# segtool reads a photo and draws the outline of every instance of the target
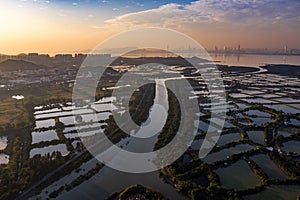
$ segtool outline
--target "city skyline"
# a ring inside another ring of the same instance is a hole
[[[278,48],[242,48],[241,45],[234,46],[230,46],[224,45],[226,46],[220,47],[216,46],[210,49],[205,49],[208,53],[235,54],[254,54],[261,55],[259,54],[280,55],[300,55],[300,48],[292,48],[285,46]],[[70,55],[74,56],[79,55],[90,55],[97,54],[101,55],[105,54],[114,55],[118,56],[119,53],[125,49],[129,52],[138,49],[138,47],[133,47],[127,46],[129,47],[117,48],[108,48],[98,52],[94,52],[90,49],[85,50],[81,51],[71,51],[51,52],[53,53],[45,52],[23,52],[15,54],[5,54],[0,51],[0,56],[5,57],[17,57],[21,58],[25,56],[44,56],[53,57],[61,55]],[[203,49],[196,49],[186,46],[188,47],[182,47],[175,49],[169,49],[168,48],[165,49],[175,53],[201,53]]]
[[[281,49],[285,46],[291,48],[300,48],[300,42],[298,38],[300,34],[300,29],[298,25],[300,21],[300,15],[298,11],[300,7],[300,2],[291,0],[285,1],[281,0],[245,1],[230,0],[220,2],[215,0],[183,1],[124,1],[120,2],[92,0],[87,1],[65,0],[60,1],[54,0],[2,0],[0,4],[1,11],[0,16],[1,23],[0,40],[0,53],[14,55],[21,53],[37,52],[50,54],[76,52],[88,52],[106,39],[123,31],[144,27],[152,27],[169,28],[183,33],[193,38],[207,49],[222,48],[226,46],[236,47],[240,45],[244,48],[258,48]],[[185,46],[179,42],[178,46]],[[172,48],[179,48],[177,45]]]

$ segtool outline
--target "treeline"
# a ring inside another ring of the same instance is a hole
[[[36,188],[37,191],[41,190],[67,174],[71,173],[73,170],[79,168],[82,164],[82,163],[86,162],[94,157],[88,152],[84,152],[84,153],[79,155],[76,159],[72,160],[73,161],[67,164],[69,165],[66,165],[60,170],[54,173],[48,180],[44,182]]]
[[[71,190],[85,181],[89,179],[100,171],[104,165],[102,164],[97,163],[95,167],[90,170],[86,173],[82,175],[81,175],[69,184],[66,184],[62,186],[58,189],[50,193],[49,197],[51,198],[55,198],[59,196],[59,194],[63,192],[64,190],[69,191]]]
[[[146,121],[149,115],[150,108],[153,106],[155,94],[155,84],[149,84],[142,86],[139,91],[135,91],[132,96],[129,102],[129,112],[131,116],[133,121],[138,125],[140,126],[142,123]]]
[[[137,184],[129,187],[118,193],[116,193],[106,199],[109,200],[118,200],[137,199],[141,199],[158,200],[167,200],[167,198],[166,198],[159,193],[159,192],[143,186],[139,184]]]
[[[6,200],[13,199],[21,192],[31,185],[37,180],[39,180],[48,173],[62,164],[67,159],[57,152],[43,156],[37,156],[31,159],[29,155],[31,148],[31,134],[35,127],[34,108],[37,105],[46,104],[50,102],[52,103],[62,102],[64,98],[63,95],[71,94],[71,90],[68,86],[62,85],[39,85],[39,87],[21,87],[15,90],[14,93],[20,93],[25,96],[25,98],[11,105],[17,107],[20,111],[19,116],[4,126],[1,126],[0,131],[1,135],[7,135],[8,139],[8,145],[4,152],[10,156],[9,164],[0,166],[0,178],[1,182],[0,195],[0,199],[4,199]]]
[[[216,173],[211,169],[209,165],[206,164],[199,160],[192,160],[192,164],[194,161],[194,164],[190,165],[186,171],[178,170],[179,166],[183,164],[180,162],[175,162],[170,166],[166,167],[161,170],[161,174],[163,179],[173,185],[178,192],[183,194],[191,199],[197,200],[200,199],[208,199],[206,200],[215,199],[219,199],[223,200],[232,199],[240,199],[237,193],[233,190],[225,189],[220,185],[220,181]],[[191,180],[196,179],[200,176],[206,177],[207,181],[208,181],[208,185],[199,185]]]
[[[181,112],[180,105],[175,95],[172,91],[168,89],[168,99],[169,105],[168,116],[165,124],[163,128],[158,137],[158,139],[154,146],[154,151],[159,149],[163,147],[170,142],[177,133],[180,124]]]
[[[142,86],[138,92],[134,92],[132,97],[131,98],[129,106],[129,112],[133,120],[136,124],[141,125],[141,124],[148,119],[150,109],[154,102],[155,90],[155,85],[154,84],[150,84]],[[114,116],[109,116],[109,118],[104,122],[108,124],[107,125],[104,131],[105,135],[115,144],[121,140],[123,138],[128,137],[128,134],[121,130],[115,121],[113,117]]]

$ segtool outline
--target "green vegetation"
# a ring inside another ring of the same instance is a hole
[[[131,97],[130,101],[129,102],[129,112],[131,116],[133,121],[138,125],[140,126],[142,123],[146,121],[149,115],[150,108],[153,106],[155,94],[155,84],[148,84],[139,88],[139,91],[135,91]]]
[[[163,197],[160,193],[154,190],[144,187],[141,185],[137,184],[129,187],[118,193],[116,193],[106,199],[109,200],[124,200],[135,199],[139,199],[144,200],[142,199],[157,200],[167,200],[167,198]]]
[[[67,184],[52,192],[49,196],[51,198],[55,198],[61,193],[65,190],[68,191],[72,190],[74,188],[90,178],[95,175],[95,174],[99,172],[99,171],[103,166],[102,164],[98,164],[97,162],[96,166],[83,175],[81,175],[73,181],[72,182],[71,184]]]
[[[150,108],[151,108],[154,102],[155,90],[155,85],[153,84],[148,84],[143,86],[142,86],[138,92],[134,92],[130,100],[129,105],[129,112],[134,122],[139,125],[146,121],[149,115]],[[129,135],[120,129],[112,116],[111,116],[105,121],[107,125],[104,132],[113,143],[117,143],[118,142],[123,138],[127,137]]]
[[[270,156],[274,163],[278,166],[285,172],[294,179],[299,179],[300,175],[300,168],[299,163],[289,158],[282,156],[281,156],[276,152],[272,152],[270,155]]]
[[[170,142],[176,134],[178,130],[180,124],[180,120],[181,114],[180,105],[175,95],[172,91],[168,89],[168,100],[169,104],[168,117],[166,123],[163,128],[158,137],[158,139],[154,146],[154,150],[157,150],[161,148]]]
[[[299,184],[299,180],[300,166],[299,162],[285,155],[281,155],[278,153],[276,148],[272,153],[264,147],[269,146],[274,146],[275,143],[280,144],[291,140],[295,140],[299,141],[299,137],[296,132],[292,136],[283,138],[274,136],[277,127],[281,125],[290,118],[298,119],[299,115],[287,115],[282,112],[277,112],[272,109],[263,107],[262,104],[256,104],[246,103],[233,98],[229,99],[235,102],[244,103],[250,107],[240,110],[232,110],[228,112],[229,117],[233,115],[234,119],[228,120],[237,127],[233,128],[224,128],[222,134],[223,135],[230,133],[239,132],[241,136],[241,140],[237,142],[230,142],[225,145],[221,146],[216,145],[211,152],[218,152],[240,144],[248,144],[257,148],[255,149],[230,156],[223,160],[219,160],[209,165],[198,159],[198,151],[190,149],[186,152],[191,155],[191,159],[188,163],[183,163],[183,158],[178,159],[175,163],[162,169],[161,171],[161,175],[164,181],[174,186],[178,192],[182,193],[192,199],[240,199],[245,195],[254,194],[263,191],[269,184],[279,184],[286,185]],[[260,179],[260,183],[254,187],[239,191],[226,189],[221,186],[219,178],[213,170],[221,168],[232,164],[242,159],[245,160],[255,175]],[[290,176],[290,179],[281,180],[270,179],[260,166],[248,158],[252,156],[260,154],[269,154],[274,163]],[[264,124],[258,126],[251,122],[250,117],[258,117],[253,115],[249,117],[244,112],[255,109],[271,114],[271,118],[273,122]],[[246,132],[255,130],[264,132],[265,145],[262,145],[255,143],[248,138]],[[237,113],[241,113],[249,123],[248,125],[241,124],[239,118],[235,118]],[[209,113],[204,110],[200,110],[205,114],[201,120],[209,124]],[[194,182],[198,177],[202,177],[202,181],[207,179],[208,185],[204,182]],[[202,134],[195,137],[198,139],[203,139],[206,135]],[[172,134],[164,134],[167,139]],[[166,144],[167,142],[162,143]]]
[[[39,180],[48,173],[64,163],[69,159],[69,156],[64,157],[58,152],[53,152],[51,155],[47,154],[44,156],[37,155],[31,159],[29,159],[29,152],[34,147],[38,147],[38,144],[31,146],[31,133],[35,126],[34,121],[33,108],[37,105],[50,104],[60,102],[66,102],[71,100],[71,96],[72,88],[69,88],[68,85],[63,84],[57,85],[47,84],[49,85],[28,86],[16,87],[12,90],[1,90],[0,105],[1,114],[0,125],[0,135],[7,136],[8,138],[8,144],[4,152],[10,156],[9,164],[0,166],[0,178],[1,182],[0,195],[0,199],[13,199],[14,196],[35,182]],[[17,94],[22,94],[25,98],[21,100],[12,99],[11,96]],[[58,123],[57,126],[51,128],[55,128],[61,132],[61,127]],[[62,134],[58,134],[61,138]],[[51,141],[55,143],[59,141]]]
[[[39,65],[28,61],[20,60],[15,60],[9,59],[0,63],[0,71],[10,71],[27,70],[39,70],[44,68],[48,68],[44,65]]]
[[[162,169],[161,172],[162,178],[166,181],[171,184],[175,187],[177,191],[187,196],[191,199],[219,199],[223,200],[232,199],[240,199],[239,195],[233,190],[225,189],[221,187],[219,179],[217,175],[210,166],[204,163],[195,157],[197,155],[194,155],[192,161],[186,164],[182,164],[179,160],[173,164],[169,166]],[[208,185],[199,185],[194,182],[190,181],[199,177],[199,176],[206,177]]]
[[[286,137],[278,136],[278,127],[282,126],[290,119],[300,119],[299,114],[288,114],[268,108],[259,103],[246,103],[239,98],[227,98],[234,103],[244,103],[247,107],[243,109],[232,109],[226,114],[232,117],[229,121],[237,127],[231,128],[224,128],[222,135],[237,132],[241,134],[241,140],[237,142],[230,142],[222,146],[216,145],[211,152],[218,152],[240,144],[248,144],[256,147],[256,149],[229,156],[222,160],[217,161],[209,165],[201,161],[198,157],[198,152],[189,148],[186,153],[192,158],[187,162],[183,162],[183,156],[174,163],[162,169],[160,173],[163,180],[175,187],[177,191],[192,199],[240,199],[244,195],[253,194],[261,191],[271,184],[300,184],[300,163],[291,156],[279,151],[284,142],[295,140],[300,142],[299,131],[293,131],[292,135]],[[21,196],[25,199],[31,195],[39,192],[44,188],[65,175],[79,169],[83,162],[90,160],[94,157],[84,149],[80,141],[75,149],[71,143],[76,139],[67,139],[64,134],[64,129],[73,125],[66,126],[56,118],[54,127],[40,128],[35,131],[56,130],[59,139],[35,144],[31,144],[31,133],[35,127],[33,109],[37,105],[45,105],[41,110],[59,107],[71,101],[72,88],[67,84],[56,83],[58,84],[45,84],[22,86],[17,86],[9,90],[1,88],[0,105],[0,136],[8,136],[8,145],[2,152],[10,156],[9,164],[0,166],[0,199],[13,199],[21,192],[32,186],[36,187],[26,196]],[[242,191],[238,191],[222,188],[218,175],[213,171],[232,164],[242,159],[246,161],[255,175],[260,179],[260,183],[254,187]],[[155,84],[149,84],[142,87],[132,95],[129,105],[129,112],[134,122],[139,125],[146,121],[155,95]],[[155,143],[154,150],[160,149],[170,142],[177,132],[181,115],[180,105],[174,94],[168,89],[169,106],[167,122],[158,137],[158,141]],[[260,166],[251,160],[251,155],[268,154],[274,163],[290,177],[285,180],[279,180],[270,179]],[[157,192],[139,185],[135,185],[125,189],[121,192],[114,195],[108,199],[128,199],[132,198],[145,199],[166,199]],[[95,95],[97,100],[111,94],[112,90],[103,88],[114,86],[120,75],[110,68],[105,72],[114,74],[111,76],[103,76],[100,81]],[[62,186],[48,196],[54,198],[65,190],[70,190],[96,174],[104,165],[98,164],[86,173],[80,176],[70,184]],[[39,155],[29,158],[30,149],[64,143],[70,153],[68,156],[62,156],[60,152],[55,152],[43,156]],[[111,116],[101,128],[105,129],[105,133],[113,143],[117,143],[122,138],[129,136],[121,131]],[[247,111],[255,109],[271,114],[272,122],[258,125],[250,121],[257,115],[246,115]],[[265,143],[261,145],[250,140],[246,132],[254,130],[263,131]],[[231,86],[231,92],[241,92],[236,89],[249,89],[248,86],[236,81],[225,83]],[[210,112],[202,108],[204,115],[201,120],[209,124]],[[190,80],[191,84],[202,91],[199,85],[199,80]],[[21,100],[12,99],[11,96],[17,94],[26,96]],[[23,63],[25,68],[34,69],[41,66],[34,66],[29,63]],[[210,102],[205,98],[198,98],[199,103]],[[205,136],[202,131],[196,138],[202,140]],[[81,121],[80,116],[76,116],[76,121]],[[83,125],[91,124],[95,122],[84,122]],[[92,128],[87,128],[82,131],[95,130]],[[273,147],[274,151],[269,150],[265,147]],[[188,77],[191,71],[184,71]],[[75,129],[67,133],[76,133]],[[50,177],[39,183],[46,176]],[[173,63],[172,58],[166,62]],[[290,126],[296,128],[295,124]],[[254,95],[248,98],[255,98]],[[203,179],[198,180],[199,176]]]
[[[31,145],[31,133],[34,127],[33,108],[37,105],[47,105],[40,109],[43,110],[54,108],[60,108],[59,103],[64,104],[71,101],[70,96],[72,89],[64,85],[49,85],[47,90],[42,91],[38,88],[34,92],[32,88],[28,88],[21,94],[25,96],[24,100],[18,102],[23,102],[28,99],[31,104],[23,104],[29,108],[24,114],[28,114],[28,118],[31,118],[26,122],[30,122],[25,130],[15,126],[13,130],[22,131],[23,134],[13,135],[10,128],[6,135],[8,135],[9,141],[17,141],[19,143],[8,145],[7,152],[10,148],[12,150],[8,153],[11,157],[9,164],[0,167],[1,177],[3,174],[3,180],[10,180],[16,177],[15,175],[18,171],[17,166],[19,166],[24,176],[16,178],[17,180],[15,184],[8,183],[6,187],[1,188],[0,194],[3,194],[0,199],[8,199],[12,198],[21,191],[38,181],[46,175],[51,174],[49,178],[38,185],[36,187],[31,193],[38,192],[55,181],[81,166],[83,162],[85,162],[93,158],[90,154],[81,147],[75,148],[83,153],[73,154],[74,148],[71,143],[75,140],[65,138],[63,131],[66,126],[60,122],[58,118],[55,118],[55,126],[47,128],[40,128],[35,131],[55,130],[58,134],[59,140],[46,141]],[[147,115],[144,113],[148,113],[150,108],[153,104],[153,98],[155,94],[155,89],[154,85],[147,85],[146,87],[142,87],[139,92],[134,94],[132,97],[132,104],[131,108],[133,112],[132,117],[141,122],[147,119]],[[51,154],[46,154],[45,156],[37,155],[30,159],[28,156],[31,149],[60,143],[65,143],[69,152],[72,152],[67,156],[63,157],[58,151]],[[53,197],[57,196],[64,190],[70,190],[91,177],[101,169],[103,165],[97,165],[97,166],[85,174],[79,177],[70,185],[62,187],[50,194]],[[116,125],[112,117],[105,121],[108,125],[103,127],[106,133],[113,142],[117,142],[123,137],[127,137],[127,134],[123,133]],[[105,93],[99,90],[97,94],[99,98]],[[6,175],[8,170],[11,170],[12,178]],[[42,98],[34,96],[38,90]],[[14,147],[22,146],[22,151],[18,151]],[[21,162],[19,157],[27,159],[22,160],[22,165],[16,164]],[[140,98],[142,94],[145,98],[140,99],[136,97],[137,94]],[[21,142],[26,140],[26,145],[19,144]],[[26,92],[33,92],[30,95]],[[7,95],[10,101],[10,94]],[[25,156],[20,156],[20,152]],[[87,128],[88,131],[93,128]],[[92,124],[88,122],[84,124]],[[12,187],[15,189],[7,189]],[[55,169],[54,173],[51,172]]]
[[[0,177],[1,183],[5,183],[0,190],[0,199],[11,199],[17,194],[37,181],[47,174],[63,164],[73,157],[74,148],[71,143],[75,140],[65,138],[63,133],[64,125],[56,119],[56,124],[52,127],[36,129],[36,131],[56,130],[59,140],[55,140],[31,145],[31,133],[35,127],[34,110],[33,108],[38,105],[46,105],[40,110],[45,110],[54,107],[60,107],[59,104],[66,105],[66,103],[72,101],[72,88],[69,83],[57,83],[21,85],[16,85],[8,90],[7,88],[0,88],[1,95],[0,98],[0,136],[7,136],[8,140],[8,144],[3,152],[11,157],[8,164],[0,166]],[[67,150],[72,153],[68,156],[62,157],[57,151],[50,155],[42,156],[38,155],[29,160],[29,153],[32,148],[41,147],[48,145],[58,144],[59,143],[65,143],[67,146]],[[119,73],[109,68],[105,71],[111,75],[100,80],[101,86],[97,90],[95,96],[97,100],[112,93],[108,90],[102,90],[103,87],[114,86],[114,81],[119,79],[121,73]],[[33,70],[45,67],[24,61],[16,61],[8,60],[0,64],[2,68],[6,70],[11,70],[28,69]],[[78,157],[78,161],[74,161],[67,166],[60,172],[55,174],[49,181],[59,177],[77,167],[84,161],[93,158],[88,154],[84,153],[83,155]],[[23,95],[24,99],[18,100],[11,98],[14,95]],[[82,151],[82,148],[77,149]]]

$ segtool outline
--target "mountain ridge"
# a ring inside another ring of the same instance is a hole
[[[47,66],[40,64],[36,64],[32,62],[23,60],[20,60],[8,59],[0,63],[0,71],[10,71],[27,70],[37,70],[45,68],[47,68]]]

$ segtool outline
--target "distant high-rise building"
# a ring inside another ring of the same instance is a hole
[[[78,62],[82,62],[87,56],[87,54],[77,53],[79,54],[75,54],[75,60]]]
[[[28,57],[33,57],[34,58],[40,55],[37,53],[28,53]]]
[[[58,55],[54,55],[56,56],[54,57],[57,62],[68,62],[72,61],[72,54],[56,54]]]
[[[287,46],[284,46],[284,54],[287,54],[288,50]]]

